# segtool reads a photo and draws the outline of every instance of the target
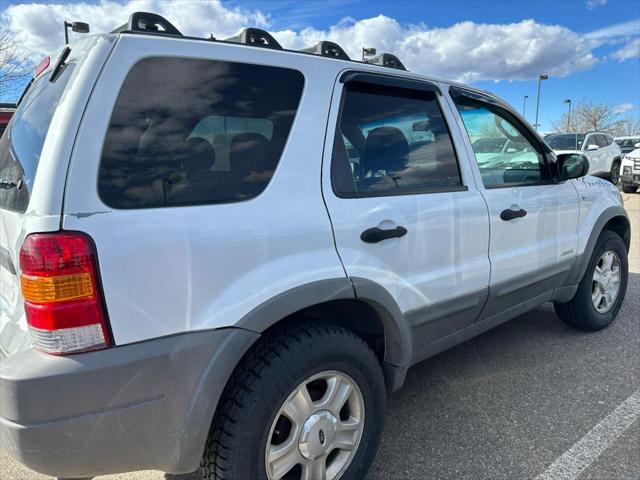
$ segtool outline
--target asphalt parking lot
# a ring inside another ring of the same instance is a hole
[[[370,479],[462,479],[611,480],[640,480],[640,309],[640,194],[624,195],[626,208],[632,221],[633,236],[631,250],[629,283],[625,302],[616,322],[603,332],[587,334],[570,329],[555,316],[552,306],[545,305],[485,334],[426,361],[410,370],[405,387],[390,398],[382,445],[370,472]],[[28,471],[0,451],[0,479],[42,480],[48,478]],[[138,472],[99,478],[103,480],[159,480],[164,477],[158,472]]]

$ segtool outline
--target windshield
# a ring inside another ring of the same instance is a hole
[[[35,81],[28,90],[0,140],[0,208],[10,210],[22,212],[26,210],[45,139],[54,113],[76,64],[70,63],[63,67],[54,82],[49,81],[50,74],[44,74]]]
[[[545,137],[545,142],[554,150],[577,150],[581,149],[585,138],[585,134],[561,134],[559,135],[552,135]]]
[[[630,138],[628,139],[620,139],[616,140],[616,143],[621,147],[634,147],[636,143],[640,143],[640,138]]]

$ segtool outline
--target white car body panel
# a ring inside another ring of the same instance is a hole
[[[74,44],[66,63],[77,62],[77,66],[71,76],[49,126],[38,165],[27,212],[21,213],[0,209],[0,247],[6,249],[9,253],[11,261],[17,272],[15,276],[5,268],[0,267],[0,355],[8,355],[28,348],[30,343],[19,284],[19,252],[24,239],[29,233],[55,231],[60,229],[64,189],[69,158],[72,150],[74,137],[61,133],[76,131],[81,120],[83,112],[98,74],[111,50],[115,39],[107,36],[91,36]],[[51,55],[51,65],[40,75],[49,77],[60,51]]]
[[[337,83],[335,88],[323,163],[323,191],[334,229],[338,251],[349,276],[370,279],[382,285],[393,296],[403,314],[414,310],[487,287],[489,279],[489,261],[487,256],[489,237],[486,206],[476,188],[470,166],[465,157],[460,158],[460,166],[464,185],[470,187],[468,191],[361,198],[339,198],[332,190],[330,168],[335,129],[342,92],[342,83]],[[359,236],[364,230],[374,227],[388,229],[403,226],[409,231],[405,236],[371,244],[363,243]],[[462,139],[458,129],[452,129],[454,146],[462,147]],[[446,104],[440,103],[448,122],[450,113]]]
[[[264,50],[257,57],[254,49],[231,45],[207,44],[202,42],[122,37],[118,44],[87,108],[71,161],[63,227],[88,233],[96,244],[107,308],[116,343],[122,344],[180,332],[224,327],[234,324],[258,305],[292,288],[318,280],[346,276],[334,247],[330,222],[322,200],[319,180],[323,136],[331,93],[326,86],[332,84],[335,73],[311,61],[309,69],[295,57]],[[129,210],[115,210],[102,203],[94,181],[84,180],[97,178],[99,161],[109,119],[103,112],[111,111],[123,80],[136,62],[145,57],[172,55],[195,58],[207,58],[281,66],[301,70],[305,77],[304,91],[288,141],[273,178],[264,192],[251,200],[228,204]]]

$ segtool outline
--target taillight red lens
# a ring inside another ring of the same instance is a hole
[[[20,253],[21,283],[27,319],[35,347],[52,354],[62,354],[99,349],[113,345],[109,329],[100,288],[95,251],[91,239],[84,234],[76,232],[57,232],[42,234],[32,234],[26,237]]]
[[[35,77],[37,77],[45,70],[49,67],[50,63],[50,57],[45,57],[36,67],[35,73]]]

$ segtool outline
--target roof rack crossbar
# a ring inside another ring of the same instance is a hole
[[[131,14],[128,22],[112,31],[111,33],[134,32],[142,33],[159,34],[178,36],[182,36],[181,32],[176,27],[163,17],[154,13],[144,12],[135,12]]]
[[[390,68],[393,68],[406,71],[407,69],[399,59],[399,58],[392,54],[388,53],[383,53],[379,55],[371,58],[366,59],[366,63],[373,64]]]
[[[237,35],[224,40],[223,41],[273,49],[282,50],[282,46],[266,31],[256,28],[245,28]]]
[[[302,49],[300,51],[322,56],[339,59],[346,60],[351,60],[345,51],[337,44],[333,42],[329,41],[321,41],[314,45],[314,46]]]

